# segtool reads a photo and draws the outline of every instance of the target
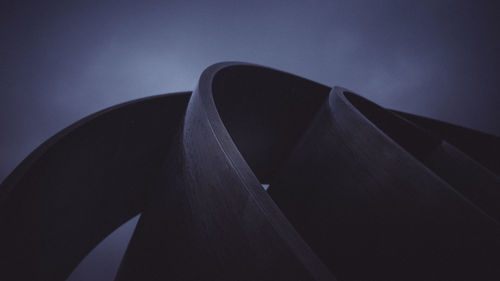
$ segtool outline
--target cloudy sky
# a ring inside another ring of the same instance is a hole
[[[379,1],[293,0],[283,1],[261,0],[241,1],[146,1],[25,1],[3,0],[0,5],[0,181],[4,179],[33,149],[56,132],[87,115],[120,102],[156,94],[193,89],[201,72],[212,63],[230,60],[245,61],[269,66],[306,77],[330,86],[339,85],[352,90],[384,106],[446,121],[500,135],[500,11],[498,1]]]

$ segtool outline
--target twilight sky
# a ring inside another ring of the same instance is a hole
[[[261,0],[241,1],[146,1],[93,1],[25,1],[3,0],[0,4],[0,181],[4,179],[35,147],[63,128],[89,114],[120,102],[156,94],[193,89],[201,72],[209,65],[220,61],[233,60],[256,63],[287,71],[330,86],[339,85],[352,90],[384,106],[446,121],[500,135],[500,4],[496,1],[393,1],[325,0],[283,1]]]

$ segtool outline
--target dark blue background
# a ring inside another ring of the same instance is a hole
[[[202,70],[212,63],[228,60],[246,61],[266,65],[297,74],[328,85],[342,85],[384,106],[459,124],[500,136],[500,11],[498,1],[336,1],[332,0],[286,1],[90,1],[3,1],[0,5],[1,58],[0,69],[0,180],[4,179],[36,146],[66,126],[93,112],[127,100],[161,93],[193,89]],[[113,275],[134,224],[130,223],[110,240],[96,253],[86,269],[75,272],[71,280],[102,280]]]

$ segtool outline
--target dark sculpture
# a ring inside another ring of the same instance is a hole
[[[0,280],[64,280],[90,250],[117,227],[138,213],[142,214],[115,280],[500,280],[500,138],[442,122],[383,108],[342,88],[330,88],[287,73],[242,63],[221,63],[209,67],[202,75],[195,91],[150,97],[116,106],[90,116],[65,129],[44,143],[22,162],[2,184],[0,191]],[[260,184],[270,184],[267,193]]]

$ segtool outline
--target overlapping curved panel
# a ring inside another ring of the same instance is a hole
[[[445,143],[422,130],[358,96],[336,87],[325,105],[280,173],[272,182],[268,191],[302,236],[320,257],[341,280],[483,280],[499,274],[497,263],[499,259],[498,223],[457,191],[455,183],[451,184],[443,179],[439,170],[441,164],[451,164],[449,156],[441,148]],[[459,169],[457,177],[472,177],[477,175]],[[498,182],[484,188],[494,189],[499,187]],[[478,186],[474,186],[461,187],[472,189]],[[469,159],[458,159],[465,162]]]
[[[2,198],[0,204],[0,280],[64,280],[85,256],[88,252],[117,227],[141,211],[146,203],[148,194],[154,186],[158,171],[173,135],[178,128],[190,93],[181,93],[143,99],[116,106],[90,116],[65,129],[44,143],[19,165],[1,185]]]
[[[221,63],[204,70],[195,92],[157,97],[114,108],[79,123],[42,145],[2,185],[3,199],[1,203],[2,247],[8,250],[0,253],[2,276],[7,280],[63,280],[87,252],[116,226],[139,211],[142,215],[117,275],[116,280],[492,280],[500,278],[500,225],[498,159],[499,140],[494,136],[409,114],[387,110],[342,88],[332,88],[289,74],[259,66],[240,63]],[[260,184],[270,184],[267,193]]]

